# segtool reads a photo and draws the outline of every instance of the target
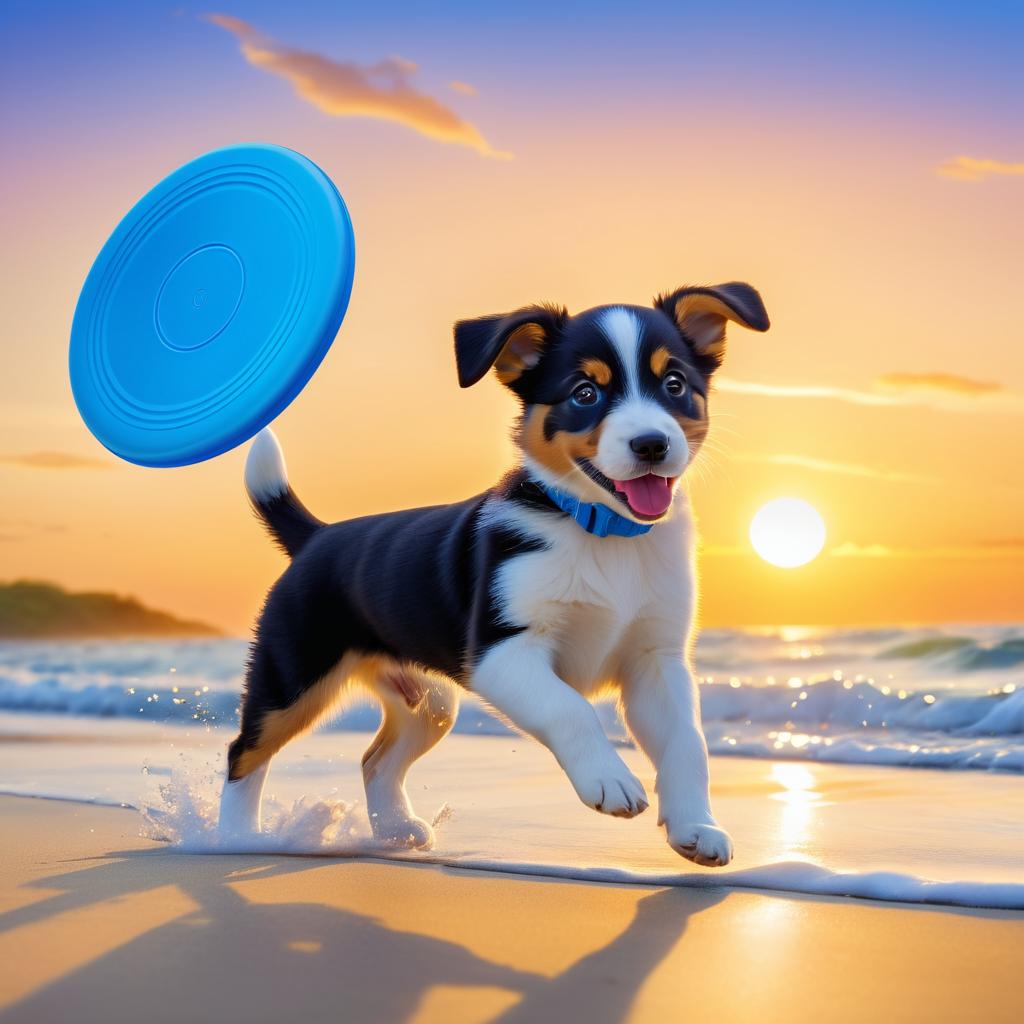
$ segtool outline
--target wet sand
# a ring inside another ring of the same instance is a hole
[[[1022,913],[931,908],[742,891],[599,885],[395,863],[310,857],[185,855],[138,837],[139,817],[129,810],[23,798],[2,798],[3,869],[0,875],[0,1021],[352,1021],[393,1022],[758,1020],[1015,1021],[1024,920]]]

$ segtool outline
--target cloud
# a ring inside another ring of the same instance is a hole
[[[962,155],[947,160],[935,168],[937,174],[958,180],[975,182],[984,180],[992,176],[1024,176],[1024,162],[1014,163],[990,159]]]
[[[477,90],[473,85],[459,80],[453,80],[448,83],[450,89],[463,95],[470,96],[477,96]]]
[[[769,454],[733,453],[728,457],[740,462],[757,463],[800,467],[816,471],[873,479],[904,482],[938,482],[937,478],[880,469],[869,466],[839,462],[794,454]]]
[[[902,392],[926,390],[943,391],[970,397],[989,395],[1003,390],[999,384],[945,373],[890,373],[875,379],[875,387],[888,391]]]
[[[993,545],[985,541],[975,545],[914,547],[896,547],[880,543],[860,544],[852,542],[843,542],[828,549],[824,555],[845,559],[870,559],[932,560],[936,559],[961,560],[1024,558],[1024,538],[1018,543],[1010,542]],[[742,545],[701,545],[699,552],[702,556],[754,558],[756,554],[751,547]]]
[[[720,376],[716,381],[716,389],[722,392],[771,397],[786,397],[832,399],[858,404],[878,406],[891,406],[904,404],[900,398],[833,386],[801,385],[781,385],[742,381]]]
[[[1024,403],[1019,395],[1011,393],[997,385],[945,374],[887,374],[875,382],[880,389],[888,385],[889,390],[871,391],[823,385],[784,385],[742,381],[726,377],[716,378],[716,387],[719,392],[767,397],[822,399],[866,406],[884,407],[927,406],[957,411],[978,409],[977,401],[984,399],[986,410],[1013,413],[1024,411]]]
[[[242,53],[251,65],[289,80],[299,96],[326,114],[337,117],[362,117],[399,123],[437,141],[467,146],[488,157],[508,158],[512,155],[494,150],[474,125],[465,120],[439,100],[416,89],[411,82],[418,65],[399,57],[390,57],[373,64],[363,65],[353,61],[336,61],[313,52],[284,47],[246,22],[228,15],[207,14],[204,19],[228,31],[238,40]]]
[[[859,545],[852,542],[846,542],[831,549],[828,553],[834,557],[845,557],[878,558],[891,557],[895,554],[894,549],[886,545],[880,544]]]
[[[63,452],[49,451],[38,451],[36,452],[0,454],[0,464],[36,469],[111,469],[115,464],[110,461]]]
[[[922,547],[892,547],[881,544],[860,545],[852,542],[846,542],[831,549],[828,553],[834,557],[872,558],[923,559],[982,559],[1014,557],[1024,557],[1024,543],[1002,543],[994,545],[988,542],[982,542],[977,544]]]

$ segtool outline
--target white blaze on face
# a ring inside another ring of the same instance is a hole
[[[606,476],[613,480],[627,480],[644,474],[646,470],[640,465],[629,443],[635,438],[654,433],[664,434],[669,443],[668,456],[656,467],[658,476],[679,477],[687,467],[690,455],[686,437],[680,425],[654,398],[642,394],[639,386],[642,331],[642,326],[632,312],[622,307],[615,307],[601,315],[600,327],[614,347],[625,370],[625,396],[605,418],[594,464]]]
[[[633,313],[624,307],[613,307],[603,313],[600,319],[600,327],[615,349],[626,374],[625,388],[627,396],[632,396],[638,393],[638,367],[642,327]]]

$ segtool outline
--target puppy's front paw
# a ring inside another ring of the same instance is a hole
[[[666,828],[669,845],[680,855],[702,866],[716,867],[725,866],[732,860],[733,853],[732,841],[727,833],[716,826],[701,824],[675,826],[668,824]]]
[[[582,802],[600,812],[619,817],[632,818],[646,810],[649,805],[643,786],[613,750],[608,757],[589,759],[569,772],[570,780]]]
[[[371,815],[371,824],[375,840],[397,848],[422,849],[430,849],[434,844],[435,839],[433,830],[427,822],[417,817],[408,817]]]

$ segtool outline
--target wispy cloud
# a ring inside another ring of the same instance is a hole
[[[207,14],[205,19],[231,33],[238,41],[243,54],[251,65],[289,80],[299,96],[326,114],[337,117],[363,117],[399,123],[437,141],[467,146],[488,157],[507,158],[512,155],[494,150],[477,128],[439,100],[419,90],[412,84],[418,65],[399,57],[389,57],[373,64],[362,65],[354,61],[336,61],[314,52],[285,47],[243,20],[222,14]]]
[[[878,378],[874,385],[880,390],[864,390],[824,385],[792,385],[742,381],[726,377],[716,378],[717,391],[727,393],[769,397],[818,399],[843,402],[862,406],[893,407],[921,405],[954,410],[978,410],[983,399],[985,409],[1010,413],[1024,411],[1024,403],[1019,395],[1007,391],[998,385],[946,374],[906,374],[894,373]]]
[[[896,547],[880,544],[861,545],[849,542],[835,546],[828,552],[832,557],[851,558],[937,559],[979,559],[1024,557],[1024,540],[1017,542],[1007,542],[994,545],[985,541],[977,544],[921,547]]]
[[[865,545],[861,545],[851,542],[847,542],[831,548],[828,553],[834,557],[879,558],[892,557],[896,551],[891,547],[878,543]]]
[[[477,89],[471,84],[458,80],[453,80],[448,83],[450,89],[463,95],[469,96],[473,96],[477,95]]]
[[[972,560],[1024,558],[1024,538],[1019,542],[1010,542],[994,545],[983,542],[974,545],[911,547],[892,546],[880,543],[863,544],[844,542],[830,548],[824,553],[829,557],[845,559],[873,559],[932,560],[937,559]],[[756,552],[748,545],[700,545],[699,552],[702,556],[732,558],[756,558]]]
[[[35,469],[101,469],[105,470],[113,468],[114,462],[91,457],[56,451],[36,451],[36,452],[0,454],[0,464]]]
[[[978,182],[993,176],[1024,176],[1024,162],[1010,162],[962,155],[946,160],[934,169],[939,175],[963,181]]]
[[[800,467],[815,471],[873,479],[900,482],[931,483],[938,482],[938,478],[881,469],[864,465],[840,462],[795,454],[780,453],[776,454],[730,453],[729,458],[741,462]]]
[[[970,397],[987,396],[1004,390],[998,383],[978,380],[957,375],[942,373],[890,373],[875,379],[875,387],[885,391],[903,392],[914,391],[943,391]]]
[[[830,399],[865,405],[880,406],[892,406],[906,404],[898,397],[851,389],[822,385],[781,385],[742,381],[720,376],[716,381],[716,389],[722,392],[771,397],[784,397]]]

